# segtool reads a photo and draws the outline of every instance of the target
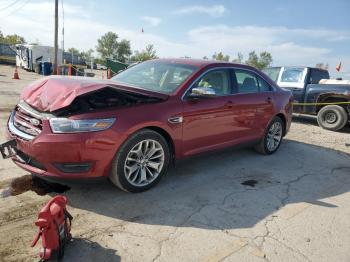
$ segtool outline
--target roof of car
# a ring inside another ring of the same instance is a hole
[[[224,61],[211,60],[201,59],[183,58],[163,58],[161,59],[157,59],[155,60],[162,61],[172,63],[176,63],[190,65],[197,67],[203,67],[209,65],[216,65],[220,64],[225,65],[225,64],[234,65],[242,65]]]

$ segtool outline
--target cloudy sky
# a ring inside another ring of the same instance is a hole
[[[332,76],[350,79],[350,21],[349,16],[350,0],[317,0],[309,1],[299,0],[289,1],[267,0],[263,1],[257,0],[240,1],[236,0],[209,1],[187,0],[162,1],[158,0],[140,0],[136,1],[126,0],[105,1],[79,0],[64,0],[65,48],[74,47],[83,50],[94,48],[99,37],[109,31],[116,32],[120,37],[130,40],[133,51],[142,49],[148,44],[154,44],[159,57],[179,57],[188,56],[196,58],[209,57],[215,52],[221,51],[235,59],[238,52],[242,52],[246,58],[248,53],[253,50],[260,52],[265,50],[272,53],[275,65],[303,65],[312,66],[320,62],[329,64]],[[53,45],[54,13],[54,0],[0,0],[0,30],[5,34],[16,33],[25,37],[28,42],[37,42],[47,45]],[[341,60],[343,65],[342,73],[335,73],[335,66]],[[62,27],[62,0],[60,0],[60,31]],[[60,43],[62,38],[60,33]]]

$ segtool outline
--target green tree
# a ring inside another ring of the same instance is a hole
[[[66,51],[69,52],[71,55],[73,52],[73,55],[79,55],[80,53],[81,52],[77,49],[73,47],[70,48]]]
[[[90,62],[93,57],[93,55],[92,55],[94,51],[93,49],[90,49],[86,51],[82,51],[80,54],[80,55],[86,62]]]
[[[112,32],[108,32],[105,34],[99,39],[97,41],[96,51],[100,54],[102,59],[104,59],[104,60],[108,58],[125,62],[127,58],[131,53],[130,42],[124,39],[119,42],[118,43],[118,38],[119,38],[117,34]]]
[[[0,30],[0,43],[13,45],[18,44],[22,44],[26,43],[25,38],[16,34],[8,35],[5,36]]]
[[[230,60],[230,56],[229,55],[225,55],[221,52],[217,53],[213,53],[215,54],[211,57],[215,60],[222,61],[228,61]]]
[[[249,53],[249,56],[245,63],[248,65],[255,67],[261,70],[271,65],[272,61],[273,61],[272,56],[270,53],[265,51],[260,53],[259,56],[257,55],[255,51],[253,51]]]
[[[237,53],[237,58],[233,59],[232,62],[242,64],[243,62],[243,54],[240,52]]]
[[[156,54],[156,50],[155,50],[153,45],[151,44],[149,45],[147,45],[145,49],[141,51],[135,51],[135,55],[132,58],[133,61],[144,61],[158,58]]]
[[[132,54],[130,45],[130,41],[123,39],[118,43],[118,47],[115,53],[116,53],[116,57],[113,57],[116,59],[122,62],[126,62],[131,54]]]

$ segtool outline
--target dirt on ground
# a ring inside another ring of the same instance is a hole
[[[188,159],[177,163],[154,189],[138,194],[131,194],[120,191],[107,181],[96,183],[72,183],[63,194],[69,198],[68,210],[73,214],[73,241],[67,246],[64,261],[293,261],[350,261],[350,219],[350,126],[339,132],[332,132],[318,128],[316,118],[295,116],[290,131],[277,153],[270,156],[259,155],[249,148],[229,149]],[[9,197],[0,198],[0,261],[38,261],[39,246],[31,249],[30,244],[37,230],[34,224],[39,210],[56,194],[54,189],[42,197],[35,193],[35,185],[12,197],[8,189],[15,178],[31,181],[27,174],[8,160],[0,160],[0,193]],[[5,131],[8,114],[18,99],[19,94],[25,85],[41,76],[20,70],[21,80],[12,80],[13,68],[0,65],[0,142],[5,142]]]

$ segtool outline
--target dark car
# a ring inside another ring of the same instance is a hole
[[[134,192],[144,191],[155,185],[167,171],[169,163],[181,158],[207,151],[245,143],[252,143],[258,151],[264,154],[273,154],[279,147],[283,137],[290,128],[292,109],[292,92],[279,88],[271,79],[261,72],[249,66],[214,61],[183,59],[162,59],[143,62],[120,73],[110,80],[94,80],[90,78],[74,77],[50,77],[42,79],[25,88],[21,96],[21,101],[12,112],[8,122],[8,135],[11,140],[1,146],[5,157],[11,157],[15,163],[27,171],[47,178],[54,177],[75,179],[103,177],[109,177],[112,182],[123,190]]]

